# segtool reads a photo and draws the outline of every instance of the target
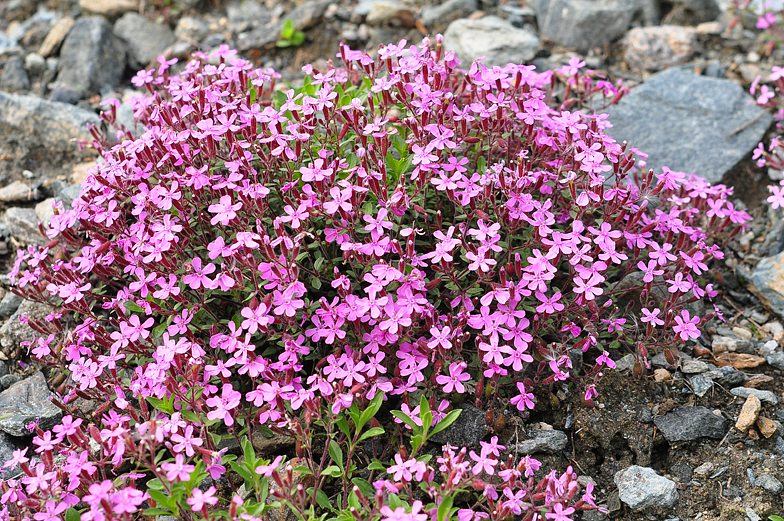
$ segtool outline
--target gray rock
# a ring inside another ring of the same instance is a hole
[[[63,163],[83,154],[79,152],[75,140],[79,139],[93,141],[87,127],[87,123],[98,124],[99,120],[96,114],[70,105],[49,101],[33,96],[11,94],[0,91],[0,154],[8,154],[14,159],[0,162],[0,170],[15,171],[30,169],[42,174],[63,173]]]
[[[460,447],[469,447],[477,445],[487,432],[487,427],[485,417],[485,412],[469,404],[462,405],[462,412],[454,423],[442,431],[429,438],[434,442],[442,444],[448,444]]]
[[[20,381],[22,379],[16,374],[4,374],[0,379],[0,391],[8,388]]]
[[[756,478],[755,482],[756,486],[762,488],[771,494],[776,495],[781,494],[784,490],[784,485],[779,480],[772,476],[768,474],[763,474]]]
[[[176,38],[180,40],[191,42],[199,42],[205,38],[210,32],[208,24],[200,19],[195,17],[184,17],[179,20],[174,32]]]
[[[650,9],[656,9],[647,2],[632,0],[536,0],[534,4],[540,35],[544,38],[563,46],[574,48],[581,52],[586,52],[593,48],[602,46],[623,36],[629,28],[633,20],[651,18],[656,16]]]
[[[81,185],[77,184],[68,184],[59,180],[53,180],[50,186],[55,199],[62,201],[65,209],[70,209],[74,199],[76,199],[81,194]]]
[[[726,71],[719,61],[713,61],[704,69],[704,75],[711,77],[722,79],[726,78]]]
[[[45,70],[46,66],[46,61],[39,53],[31,52],[25,56],[24,63],[25,68],[29,70],[34,72],[39,73]]]
[[[381,26],[393,22],[403,14],[412,17],[409,7],[398,0],[374,0],[370,9],[365,18],[366,23],[372,26]]]
[[[0,432],[0,469],[5,472],[2,474],[4,479],[10,478],[17,474],[17,470],[20,470],[18,464],[10,468],[4,467],[5,463],[13,458],[13,453],[17,448],[13,438],[4,432]]]
[[[14,92],[19,91],[26,91],[30,89],[30,80],[25,66],[24,61],[20,56],[10,58],[6,63],[0,80],[0,88],[5,90]]]
[[[129,65],[136,69],[144,68],[161,54],[176,41],[175,35],[168,26],[162,23],[156,23],[134,12],[127,12],[115,23],[113,30],[115,34],[126,42],[128,50]]]
[[[763,303],[767,307],[780,316],[784,316],[784,275],[784,251],[771,257],[764,258],[758,262],[750,277],[747,279],[748,289],[758,297]]]
[[[717,369],[709,371],[703,374],[705,376],[711,378],[712,381],[726,387],[732,386],[736,386],[743,383],[747,379],[747,375],[742,371],[738,370],[731,366],[726,366]]]
[[[743,398],[748,398],[748,396],[753,395],[761,400],[774,405],[778,404],[778,398],[774,392],[746,387],[737,387],[730,390],[730,393],[735,396]]]
[[[682,363],[682,372],[686,374],[699,374],[704,373],[710,370],[710,366],[706,363],[702,361],[696,360],[690,360]]]
[[[262,25],[270,22],[271,18],[271,14],[267,9],[257,2],[253,0],[243,0],[245,1],[233,2],[227,6],[227,17],[235,32],[242,32],[251,27]]]
[[[784,370],[784,353],[778,352],[769,355],[765,357],[767,363],[775,368],[780,370]]]
[[[17,46],[17,42],[15,39],[8,36],[4,33],[0,31],[0,54],[2,54],[6,51],[13,48]]]
[[[697,35],[695,28],[669,25],[663,26],[641,27],[631,29],[623,38],[624,58],[627,64],[634,69],[656,71],[686,62],[694,55],[698,48]]]
[[[43,374],[39,372],[32,376],[15,384],[0,394],[0,430],[17,437],[30,435],[30,431],[26,426],[30,423],[36,421],[41,429],[47,430],[56,425],[61,416],[61,409],[52,403],[50,399],[51,394],[47,386]]]
[[[0,328],[0,345],[6,353],[20,345],[24,341],[32,341],[37,334],[28,325],[21,322],[19,317],[26,316],[32,320],[36,320],[43,321],[44,318],[51,313],[51,306],[30,301],[23,301],[13,315],[6,320]]]
[[[49,99],[72,99],[76,96],[82,97],[99,93],[106,88],[113,88],[120,83],[125,69],[126,51],[123,41],[113,33],[111,25],[105,18],[98,16],[91,16],[77,19],[64,41],[61,49],[55,89]]]
[[[690,380],[692,390],[695,395],[699,397],[703,397],[713,386],[713,380],[707,376],[701,374],[693,376]]]
[[[715,336],[712,341],[712,349],[715,355],[724,352],[736,352],[750,354],[753,352],[753,346],[749,340],[726,336]]]
[[[616,365],[615,370],[619,372],[622,371],[629,370],[633,369],[634,365],[635,365],[636,361],[635,355],[631,354],[628,354],[623,357],[615,362]]]
[[[7,226],[11,234],[15,239],[24,244],[30,244],[43,246],[51,240],[41,234],[38,226],[39,220],[35,210],[31,208],[23,208],[13,207],[8,209],[0,220],[0,222]]]
[[[721,10],[716,0],[675,0],[672,4],[672,8],[665,19],[667,23],[673,23],[677,25],[697,25],[704,22],[709,22],[714,20],[721,14]]]
[[[444,35],[444,45],[446,49],[454,51],[466,70],[477,57],[485,56],[482,62],[486,67],[503,66],[513,62],[517,64],[532,60],[541,45],[537,35],[531,31],[514,27],[508,22],[496,16],[486,16],[479,19],[460,19],[450,23]]]
[[[537,431],[533,431],[529,433],[530,439],[518,443],[516,449],[520,454],[549,453],[557,453],[563,450],[568,443],[568,437],[564,432],[556,430],[541,430]]]
[[[17,180],[0,189],[0,201],[6,203],[23,202],[27,202],[39,200],[41,196],[40,192],[35,185]]]
[[[237,39],[237,49],[241,51],[264,47],[274,43],[278,40],[282,26],[284,20],[291,20],[294,24],[297,30],[304,31],[316,25],[321,19],[332,0],[310,0],[297,7],[282,17],[280,21],[267,23],[256,28],[248,32],[240,34]]]
[[[713,414],[709,409],[699,406],[693,407],[680,407],[665,415],[654,418],[654,423],[669,443],[695,440],[701,437],[720,439],[724,436],[726,429],[726,420],[721,416]]]
[[[8,291],[0,301],[0,318],[8,318],[17,310],[23,301],[22,297],[10,291]],[[0,377],[4,375],[1,373]]]
[[[760,108],[750,103],[751,99],[740,86],[731,81],[699,76],[687,71],[674,68],[654,74],[643,84],[634,89],[616,105],[607,109],[613,126],[608,131],[618,142],[627,141],[648,154],[647,167],[658,170],[665,165],[673,170],[699,175],[712,183],[718,182],[757,145],[771,123],[771,117]]]
[[[8,366],[7,365],[5,361],[0,360],[0,378],[1,378],[9,374]]]
[[[427,28],[435,32],[443,32],[450,23],[458,19],[467,17],[478,9],[477,0],[448,0],[440,5],[429,5],[423,6],[420,15],[423,25]]]
[[[671,508],[679,498],[675,482],[658,475],[654,470],[650,468],[634,465],[615,473],[614,480],[618,487],[620,500],[625,503],[633,510],[641,510],[651,507],[657,507],[667,509]]]

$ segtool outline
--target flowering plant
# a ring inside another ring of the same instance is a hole
[[[21,250],[11,275],[19,295],[54,307],[45,321],[28,321],[39,337],[28,345],[35,360],[70,372],[55,401],[67,415],[51,432],[36,431],[34,464],[23,449],[5,466],[20,474],[2,483],[5,516],[42,518],[127,519],[168,514],[183,519],[261,519],[270,508],[286,508],[299,519],[468,520],[508,518],[568,520],[575,510],[596,508],[590,484],[582,497],[573,469],[536,476],[540,464],[528,456],[515,461],[495,436],[477,451],[443,445],[436,462],[420,449],[459,418],[451,403],[466,398],[491,411],[510,405],[519,412],[537,408],[536,394],[568,379],[582,387],[586,405],[593,405],[598,378],[614,365],[608,349],[626,348],[638,353],[640,373],[650,351],[697,338],[702,321],[692,304],[716,293],[702,278],[709,260],[723,255],[712,237],[736,234],[750,217],[726,200],[733,190],[667,169],[656,175],[634,169],[636,151],[606,135],[607,117],[578,111],[592,98],[615,103],[625,92],[589,71],[577,60],[555,73],[514,64],[488,69],[477,62],[462,72],[453,53],[443,51],[440,38],[406,48],[406,41],[380,48],[377,60],[341,45],[342,68],[308,68],[303,88],[278,90],[274,70],[257,70],[223,46],[214,66],[200,53],[176,76],[162,57],[157,70],[140,71],[132,81],[150,94],[135,101],[135,115],[146,127],[139,137],[119,127],[114,145],[93,129],[103,161],[89,177],[70,211],[55,207],[47,247]],[[257,458],[252,439],[276,433],[295,442],[290,461]],[[74,407],[78,397],[101,405],[89,416]],[[581,366],[572,365],[574,351],[584,353]],[[102,116],[114,124],[116,104]]]

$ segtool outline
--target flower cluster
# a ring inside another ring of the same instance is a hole
[[[254,519],[265,510],[269,483],[275,482],[277,499],[306,517],[340,497],[340,508],[366,509],[367,519],[432,519],[414,499],[413,481],[440,487],[425,459],[378,453],[385,462],[359,483],[375,485],[363,491],[352,476],[360,440],[386,434],[376,419],[359,412],[385,399],[400,404],[405,420],[396,433],[418,447],[429,430],[454,419],[449,396],[466,394],[487,408],[511,405],[522,412],[537,406],[536,389],[569,379],[580,385],[590,406],[603,371],[614,366],[606,348],[625,348],[637,352],[643,365],[649,351],[697,338],[704,319],[683,307],[716,295],[701,275],[721,252],[715,236],[736,234],[750,217],[727,201],[732,189],[667,169],[657,174],[635,170],[637,151],[605,134],[607,118],[578,111],[588,99],[618,100],[625,91],[573,63],[558,71],[537,72],[532,66],[485,67],[476,62],[465,72],[438,39],[406,48],[406,41],[380,48],[377,59],[341,46],[342,68],[309,68],[301,89],[276,89],[276,72],[257,69],[224,46],[214,66],[200,53],[175,76],[169,60],[133,79],[150,94],[135,100],[135,115],[145,128],[139,137],[120,126],[112,145],[93,129],[102,159],[68,212],[55,207],[47,247],[21,250],[10,276],[19,295],[54,306],[46,321],[29,321],[40,336],[30,343],[32,357],[71,374],[56,400],[68,415],[64,425],[35,437],[41,462],[31,467],[23,453],[11,462],[25,477],[3,481],[4,508],[15,516],[57,520],[77,505],[84,519],[130,519],[137,512],[209,519],[218,507],[231,519]],[[431,493],[435,508],[468,480],[481,490],[481,507],[460,507],[459,519],[501,519],[526,512],[561,521],[593,499],[570,503],[578,489],[572,471],[533,484],[534,460],[503,463],[497,439],[468,455],[445,448],[443,468],[459,486]],[[311,489],[296,481],[293,464],[283,470],[246,452],[240,463],[218,449],[221,438],[247,439],[271,429],[296,439],[297,473],[314,477]],[[211,484],[227,473],[242,478],[254,497],[220,494]],[[83,417],[73,405],[77,397],[102,404],[90,417]],[[410,407],[413,392],[428,397],[429,407]],[[331,480],[341,484],[332,499],[322,486]],[[583,350],[583,366],[573,366],[571,350]],[[116,121],[116,104],[102,115],[109,125]],[[134,470],[110,481],[126,462]]]

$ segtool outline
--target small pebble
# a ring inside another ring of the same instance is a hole
[[[706,462],[694,469],[695,474],[700,476],[704,476],[710,473],[714,468],[714,464],[710,462]]]
[[[755,478],[754,474],[753,469],[749,468],[747,468],[746,472],[750,487],[754,488],[755,484]]]
[[[745,433],[756,421],[761,410],[761,401],[756,395],[749,395],[743,406],[735,426],[738,431]]]

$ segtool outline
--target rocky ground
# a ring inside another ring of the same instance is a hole
[[[648,166],[693,172],[735,187],[736,205],[746,207],[756,218],[750,230],[728,246],[726,261],[713,265],[711,275],[721,292],[718,302],[727,322],[709,322],[699,343],[680,346],[680,359],[674,364],[657,354],[643,377],[632,377],[633,355],[616,354],[617,370],[604,378],[597,408],[587,410],[567,385],[539,398],[540,407],[524,419],[511,411],[495,410],[491,430],[486,412],[466,405],[458,422],[437,441],[472,446],[493,430],[518,453],[532,453],[554,469],[574,465],[584,482],[594,482],[610,514],[586,513],[583,520],[756,520],[783,514],[784,392],[784,213],[765,208],[766,185],[783,173],[760,170],[750,160],[751,151],[771,128],[771,117],[754,106],[746,91],[756,76],[768,82],[770,66],[784,62],[781,48],[768,52],[748,16],[730,28],[731,5],[713,0],[452,0],[439,4],[422,0],[246,0],[242,2],[183,0],[4,0],[0,6],[0,263],[6,263],[17,247],[46,242],[37,225],[50,217],[52,197],[70,205],[96,156],[88,150],[79,151],[77,140],[90,140],[85,123],[96,123],[100,101],[113,97],[126,101],[137,94],[129,80],[137,69],[153,65],[159,53],[185,61],[193,50],[210,51],[226,43],[262,67],[275,67],[292,85],[301,82],[304,63],[322,64],[336,55],[339,41],[374,52],[378,45],[439,32],[464,63],[479,55],[490,65],[524,61],[541,68],[558,68],[576,56],[613,81],[622,79],[632,92],[610,111],[613,137],[625,139],[649,154]],[[31,336],[18,317],[48,312],[0,289],[0,438],[0,464],[14,448],[30,442],[23,425],[36,417],[44,427],[58,420],[58,411],[47,398],[61,384],[65,375],[29,367],[20,343]],[[306,34],[303,46],[276,47],[286,19]],[[124,104],[119,117],[130,128],[132,113]],[[258,441],[260,448],[282,451],[282,444]]]

